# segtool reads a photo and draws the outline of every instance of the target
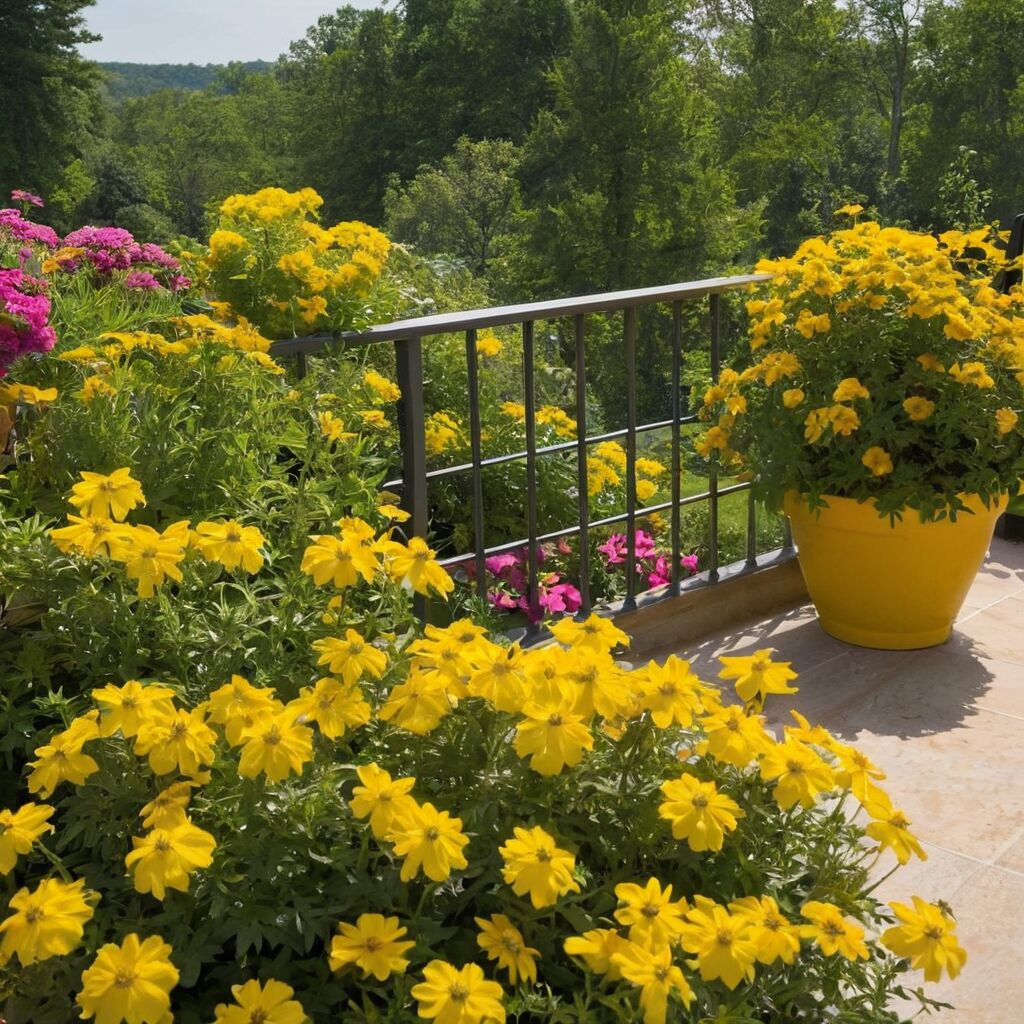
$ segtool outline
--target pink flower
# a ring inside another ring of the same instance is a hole
[[[191,280],[186,275],[174,274],[168,280],[168,286],[171,291],[175,292],[186,289],[191,285]]]
[[[486,569],[494,575],[499,576],[518,565],[518,557],[512,552],[508,552],[488,557],[485,561]]]
[[[25,204],[41,208],[45,205],[41,197],[22,189],[13,189],[10,194],[13,201],[25,203]]]
[[[570,583],[558,583],[540,594],[539,604],[550,613],[558,613],[562,612],[573,613],[581,607],[582,599],[579,590]]]
[[[150,273],[146,271],[133,271],[125,277],[124,284],[126,288],[154,290],[161,287],[160,282]]]
[[[566,539],[560,538],[557,542],[557,550],[561,555],[566,556],[572,554],[572,548]]]
[[[48,324],[51,307],[50,299],[44,294],[45,283],[24,273],[22,269],[0,269],[0,376],[4,375],[8,366],[21,355],[31,352],[47,352],[56,344],[56,337],[53,327]]]
[[[507,610],[514,610],[517,606],[517,602],[511,595],[503,591],[498,590],[488,592],[488,599],[493,606]]]
[[[681,561],[682,567],[692,574],[698,573],[699,561],[696,553],[682,556]]]
[[[643,530],[635,530],[635,543],[636,559],[648,558],[656,553],[655,541],[651,534]]]
[[[598,546],[598,550],[606,556],[606,560],[609,565],[624,563],[626,551],[625,535],[621,534],[612,534],[608,540],[603,544]]]
[[[2,208],[0,212],[0,240],[7,236],[17,241],[37,242],[49,248],[56,248],[60,243],[59,237],[53,229],[45,225],[36,224],[25,219],[19,210],[11,208]]]

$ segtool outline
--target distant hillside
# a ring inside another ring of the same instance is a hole
[[[151,64],[116,62],[104,62],[99,65],[107,74],[107,88],[112,99],[119,100],[147,95],[160,89],[203,90],[215,82],[218,72],[228,66],[213,64]],[[249,72],[269,71],[273,65],[266,61],[249,61],[230,66]]]

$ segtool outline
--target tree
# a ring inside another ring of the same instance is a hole
[[[46,194],[58,183],[63,169],[81,154],[83,142],[96,110],[98,76],[96,66],[80,58],[76,46],[99,39],[85,29],[82,11],[93,4],[94,0],[6,0],[0,7],[0,106],[4,119],[4,139],[0,151],[0,190],[5,195],[13,187],[27,187]]]
[[[413,243],[424,252],[455,256],[477,274],[488,275],[494,261],[507,254],[521,204],[516,174],[519,162],[518,148],[507,140],[486,140],[474,143],[464,137],[438,167],[425,166],[407,186],[391,188],[385,199],[386,221],[389,231],[397,240]]]

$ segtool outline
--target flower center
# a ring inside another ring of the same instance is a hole
[[[228,543],[239,543],[241,540],[241,533],[236,530],[228,530],[225,534],[225,541]]]
[[[708,806],[708,797],[702,793],[698,793],[692,799],[692,804],[695,808],[702,809]]]
[[[436,827],[432,826],[425,829],[424,835],[427,840],[433,842],[437,840],[440,836],[439,830]]]
[[[844,935],[845,929],[841,922],[833,920],[828,920],[822,926],[822,931],[826,934],[833,937],[838,937]]]
[[[909,827],[910,821],[904,816],[902,812],[897,812],[890,820],[889,824],[894,827],[900,829],[905,829]]]
[[[676,690],[674,684],[670,683],[663,683],[659,688],[658,692],[664,697],[671,697],[676,694]]]
[[[716,938],[717,943],[724,946],[731,946],[733,939],[731,931],[726,928],[721,928],[717,931]]]
[[[552,859],[551,854],[544,846],[537,849],[535,856],[538,862],[543,863],[547,863]]]
[[[171,851],[172,847],[170,842],[166,838],[162,836],[154,841],[154,850],[161,853],[166,853]]]
[[[649,903],[642,907],[641,913],[645,918],[652,919],[658,917],[660,910],[660,905]]]
[[[560,714],[554,713],[549,716],[548,722],[550,726],[554,727],[558,727],[563,724],[563,720]]]
[[[381,948],[383,944],[379,938],[375,936],[370,936],[365,941],[365,947],[367,951],[372,953]]]
[[[172,738],[178,738],[187,733],[188,729],[187,723],[179,720],[173,723],[170,730]]]
[[[669,975],[669,967],[661,966],[654,969],[654,973],[656,980],[661,983],[665,982]]]
[[[266,745],[274,746],[281,742],[281,736],[278,728],[275,724],[264,735],[263,740]]]
[[[786,766],[788,771],[793,774],[802,774],[804,769],[800,763],[794,760],[788,760]]]
[[[136,979],[136,975],[130,971],[122,969],[116,973],[114,980],[115,987],[122,988],[128,988],[132,986]]]
[[[360,655],[364,649],[364,644],[357,641],[349,644],[349,655]]]
[[[928,938],[934,941],[938,941],[942,939],[945,933],[944,929],[938,926],[933,926],[924,930],[924,935]]]
[[[268,1011],[262,1008],[256,1008],[251,1013],[248,1019],[248,1024],[264,1024],[269,1019],[269,1015]]]
[[[28,924],[32,925],[36,923],[44,917],[44,912],[41,908],[34,906],[30,906],[25,913],[25,919]]]
[[[155,559],[158,553],[157,550],[151,547],[147,547],[142,550],[140,554],[140,559]]]
[[[121,707],[126,710],[132,710],[138,706],[138,702],[137,698],[131,697],[125,697],[122,701]]]
[[[449,998],[455,1002],[463,1002],[469,997],[469,992],[466,987],[459,983],[453,983],[449,989]]]

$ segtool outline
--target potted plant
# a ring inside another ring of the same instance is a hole
[[[757,270],[772,275],[748,302],[750,351],[707,392],[701,416],[710,424],[697,443],[698,452],[722,466],[749,473],[757,496],[788,514],[805,580],[825,631],[850,643],[886,649],[913,649],[943,642],[987,550],[995,523],[1024,471],[1024,439],[1019,418],[1024,395],[1024,297],[1019,286],[1004,295],[990,284],[1005,261],[1001,236],[989,228],[932,235],[855,220],[860,206],[840,210],[854,218],[852,227],[804,242],[792,257],[760,261]]]

